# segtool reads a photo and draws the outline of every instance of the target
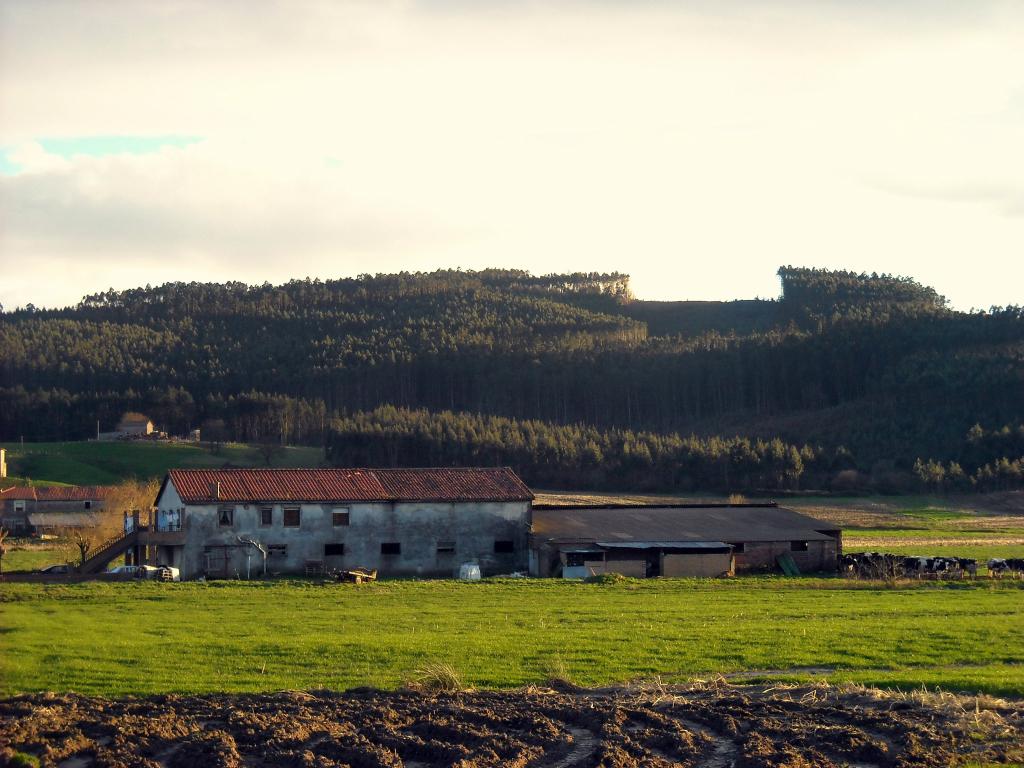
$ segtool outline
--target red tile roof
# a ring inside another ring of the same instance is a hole
[[[35,488],[26,486],[12,486],[7,488],[0,488],[0,501],[9,499],[20,500],[36,500]]]
[[[347,501],[392,502],[526,501],[534,498],[529,489],[510,468],[444,468],[388,469],[336,468],[332,469],[173,469],[167,474],[185,503],[215,503],[219,501],[250,503],[268,501],[343,502]],[[216,490],[220,483],[219,498]]]
[[[36,500],[42,502],[50,502],[97,501],[106,498],[114,488],[110,486],[15,486],[7,488],[0,488],[0,500],[12,499],[23,500]]]
[[[74,501],[101,500],[107,497],[113,489],[108,486],[54,486],[50,487],[36,487],[36,497],[39,502],[54,501]]]

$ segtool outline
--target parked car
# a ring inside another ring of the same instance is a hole
[[[55,574],[67,574],[73,572],[73,568],[66,564],[54,564],[40,569],[40,573]]]
[[[131,577],[143,579],[155,577],[159,569],[155,566],[143,565],[122,565],[107,571],[105,575],[119,577]]]

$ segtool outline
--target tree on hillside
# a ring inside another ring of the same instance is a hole
[[[284,447],[280,443],[269,438],[263,438],[256,444],[255,451],[256,455],[264,461],[265,466],[270,467],[275,459],[283,455],[285,451]]]

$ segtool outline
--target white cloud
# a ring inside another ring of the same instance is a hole
[[[617,269],[632,272],[637,293],[652,298],[729,298],[776,293],[775,266],[787,263],[911,273],[965,306],[1017,302],[1024,223],[993,195],[989,206],[951,202],[948,194],[892,194],[892,190],[1018,190],[1024,161],[1017,148],[1024,123],[1024,8],[1011,3],[814,3],[790,2],[493,4],[381,2],[231,3],[7,2],[0,15],[0,143],[23,170],[0,181],[0,303],[66,304],[93,290],[181,279],[273,280],[443,266],[521,266],[535,271]],[[41,149],[41,136],[119,135],[203,135],[198,144],[141,155],[59,158]]]

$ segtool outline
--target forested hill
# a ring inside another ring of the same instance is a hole
[[[0,440],[79,439],[112,427],[124,410],[142,410],[172,433],[203,425],[208,436],[334,445],[357,422],[363,442],[376,409],[387,405],[421,412],[490,416],[557,429],[557,425],[587,426],[606,436],[633,432],[664,436],[779,438],[818,467],[821,483],[837,471],[911,471],[917,460],[958,461],[972,426],[991,431],[1024,421],[1024,312],[1017,306],[970,314],[952,311],[935,291],[908,278],[783,267],[780,299],[725,302],[646,302],[633,298],[626,274],[531,275],[520,270],[445,271],[259,285],[182,283],[89,295],[77,307],[58,310],[21,309],[0,313]],[[391,417],[378,431],[398,429]]]

